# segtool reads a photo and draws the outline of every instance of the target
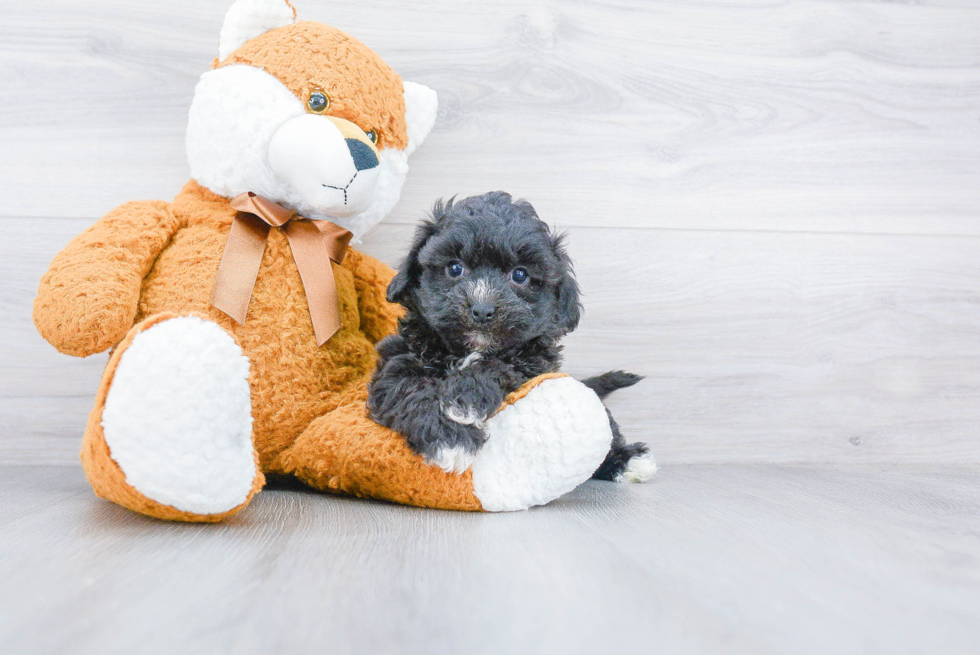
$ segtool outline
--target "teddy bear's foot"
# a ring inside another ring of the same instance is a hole
[[[513,511],[547,503],[570,491],[591,477],[608,453],[613,436],[604,406],[592,390],[570,376],[540,376],[507,399],[504,407],[488,420],[486,425],[487,441],[477,455],[472,467],[474,493],[485,511]]]
[[[97,494],[140,513],[160,518],[204,522],[218,521],[241,510],[265,481],[258,468],[251,437],[251,402],[248,381],[249,363],[232,337],[218,325],[196,316],[165,315],[153,316],[133,328],[109,360],[83,442],[82,461],[88,477]]]
[[[429,463],[411,450],[403,436],[370,420],[365,405],[367,394],[366,385],[352,391],[339,407],[314,421],[271,467],[278,472],[294,475],[306,484],[322,490],[378,498],[405,504],[444,509],[499,511],[518,510],[550,502],[587,480],[603,461],[613,438],[604,406],[592,390],[572,378],[557,373],[537,377],[509,396],[500,410],[487,422],[488,441],[478,452],[471,468],[457,475]]]

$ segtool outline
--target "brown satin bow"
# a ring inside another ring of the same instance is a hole
[[[294,212],[252,192],[246,192],[230,200],[231,207],[237,210],[219,266],[210,303],[240,324],[244,324],[248,307],[271,227],[281,228],[285,233],[304,287],[318,347],[322,345],[341,328],[339,302],[331,261],[341,264],[352,235],[349,231],[326,220],[311,220],[296,216]]]

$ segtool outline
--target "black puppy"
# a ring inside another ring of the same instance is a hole
[[[436,202],[431,218],[419,224],[411,250],[387,289],[387,301],[400,303],[407,309],[397,332],[378,343],[379,360],[369,390],[368,406],[373,420],[404,434],[413,450],[447,471],[464,472],[486,439],[482,427],[487,418],[499,408],[506,395],[538,375],[559,370],[561,359],[560,338],[577,326],[581,310],[578,287],[560,235],[551,232],[530,204],[499,191],[458,201]],[[614,438],[609,454],[593,477],[609,480],[644,480],[656,469],[644,443],[626,444],[612,415],[608,415]],[[637,383],[641,377],[617,371],[583,381],[602,397],[616,389]]]

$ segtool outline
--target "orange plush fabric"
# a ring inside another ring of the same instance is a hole
[[[418,465],[419,460],[402,437],[375,423],[369,418],[366,406],[366,385],[358,385],[348,393],[339,407],[314,421],[309,427],[279,459],[277,468],[293,475],[306,484],[320,490],[388,500],[400,503],[440,509],[477,510],[483,509],[473,492],[472,472],[468,471],[461,475],[449,474],[434,466]]]
[[[221,514],[198,515],[157,503],[129,485],[103,437],[102,412],[119,363],[136,334],[172,317],[193,314],[216,323],[231,334],[249,360],[253,442],[258,471],[249,498],[262,487],[265,473],[295,474],[317,488],[437,507],[479,509],[470,476],[456,476],[427,465],[406,447],[401,437],[370,422],[365,409],[366,384],[375,363],[374,343],[393,331],[401,309],[385,301],[385,290],[394,272],[378,261],[351,248],[333,269],[339,301],[341,329],[320,348],[316,344],[304,287],[284,233],[271,229],[243,325],[210,305],[211,293],[235,212],[228,200],[191,180],[172,201],[128,202],[102,218],[59,253],[42,279],[34,308],[34,321],[41,334],[61,352],[82,357],[113,348],[83,440],[82,462],[96,493],[133,510],[160,518],[190,521],[217,521],[238,511],[244,504]],[[322,90],[330,99],[325,115],[341,118],[377,135],[376,147],[403,150],[410,144],[403,81],[379,56],[357,40],[332,27],[310,22],[292,22],[296,13],[288,3],[259,6],[245,2],[231,7],[222,34],[235,49],[211,68],[243,65],[269,73],[306,105],[312,90]]]
[[[61,351],[83,357],[116,345],[136,322],[161,313],[197,313],[221,325],[233,335],[251,361],[255,444],[263,467],[275,473],[274,460],[317,417],[337,407],[341,393],[362,380],[374,368],[374,341],[393,330],[400,310],[384,301],[384,289],[394,272],[376,260],[350,248],[342,265],[333,264],[343,327],[322,348],[317,348],[302,282],[284,234],[277,229],[271,231],[244,325],[239,325],[208,302],[234,211],[227,200],[191,181],[172,203],[132,203],[122,206],[74,240],[55,259],[42,281],[35,307],[35,321],[40,332]],[[166,244],[152,260],[150,248],[160,243]]]
[[[112,345],[116,335],[130,331],[111,356],[83,442],[83,465],[97,494],[141,513],[160,518],[190,521],[217,521],[239,510],[214,515],[195,515],[156,503],[125,484],[125,477],[113,461],[101,432],[101,413],[116,365],[135,334],[166,318],[192,313],[218,323],[232,334],[251,362],[253,439],[261,472],[292,475],[318,489],[432,507],[477,510],[481,507],[473,492],[471,474],[453,475],[426,464],[408,448],[402,437],[370,421],[365,407],[366,384],[375,362],[374,342],[393,330],[401,309],[384,301],[384,291],[394,272],[376,260],[351,248],[341,265],[334,265],[341,310],[342,329],[323,346],[317,348],[299,274],[283,233],[272,229],[244,325],[239,325],[209,304],[210,291],[234,212],[227,200],[190,181],[172,203],[132,203],[114,212],[81,235],[59,254],[42,282],[35,308],[36,326],[61,350],[84,356]],[[93,325],[88,315],[116,295],[113,312],[101,311],[92,338],[80,340],[69,326]],[[149,265],[138,234],[124,226],[135,226],[167,244]],[[102,244],[126,253],[106,258],[92,256],[92,244]],[[252,494],[263,485],[259,474]],[[139,273],[149,267],[140,287]]]
[[[158,254],[168,243],[179,226],[166,201],[129,202],[115,209],[72,241],[70,245],[55,257],[49,269],[42,278],[34,309],[34,321],[42,336],[64,354],[83,357],[106,350],[121,341],[136,320],[142,279],[147,275]]]
[[[59,252],[42,279],[34,307],[34,321],[41,334],[61,352],[82,357],[113,348],[83,439],[82,463],[96,494],[142,514],[168,520],[215,522],[239,512],[264,484],[264,473],[293,475],[314,488],[429,507],[469,510],[483,509],[474,491],[472,472],[457,475],[427,464],[410,450],[403,437],[370,421],[366,408],[367,382],[376,362],[375,343],[393,331],[402,309],[385,301],[385,290],[394,272],[382,263],[351,248],[341,263],[332,263],[339,302],[341,329],[321,347],[317,347],[304,287],[284,233],[276,227],[270,231],[244,324],[239,324],[209,304],[215,278],[235,212],[227,199],[190,180],[173,201],[127,202],[103,217]],[[113,458],[103,430],[103,410],[119,364],[136,335],[176,316],[194,315],[217,324],[231,335],[249,360],[253,447],[257,473],[245,503],[215,514],[195,514],[155,501],[128,484],[125,473]],[[246,40],[213,68],[240,65],[261,69],[273,76],[305,104],[312,89],[322,89],[330,98],[329,114],[378,133],[378,147],[405,150],[409,142],[403,81],[374,53],[354,38],[324,25],[302,22],[272,28]],[[248,20],[230,25],[229,34],[252,28]],[[415,119],[413,142],[425,137]],[[543,376],[527,384],[523,393],[552,376]],[[522,391],[507,400],[516,403]]]
[[[383,336],[394,329],[398,310],[386,303],[381,294],[392,274],[387,266],[350,248],[342,265],[333,264],[340,305],[341,328],[323,347],[317,348],[302,282],[283,231],[271,229],[244,325],[239,325],[208,303],[214,279],[234,213],[226,198],[221,198],[191,181],[170,206],[182,227],[159,256],[144,282],[137,319],[168,311],[200,313],[232,333],[252,363],[253,435],[263,468],[275,473],[274,460],[317,417],[337,407],[339,395],[373,369],[375,359],[374,342],[366,335]],[[362,278],[361,287],[382,287],[375,292],[358,294],[356,279]]]
[[[310,91],[315,88],[322,89],[330,99],[329,114],[352,122],[365,131],[375,131],[378,135],[377,147],[404,149],[408,143],[402,80],[379,56],[358,40],[335,28],[315,22],[302,21],[290,26],[272,30],[249,41],[223,61],[214,60],[213,69],[236,64],[244,64],[265,70],[278,79],[304,103],[308,100]],[[307,45],[303,59],[292,56],[298,42]]]

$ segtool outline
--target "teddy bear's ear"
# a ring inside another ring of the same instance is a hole
[[[427,137],[434,125],[438,109],[438,97],[435,91],[421,84],[408,81],[403,81],[406,109],[406,120],[408,139],[408,145],[405,150],[406,155],[410,155]]]
[[[225,59],[247,41],[273,29],[292,24],[297,16],[295,10],[287,0],[236,0],[226,14],[220,34],[219,45],[219,61]]]

